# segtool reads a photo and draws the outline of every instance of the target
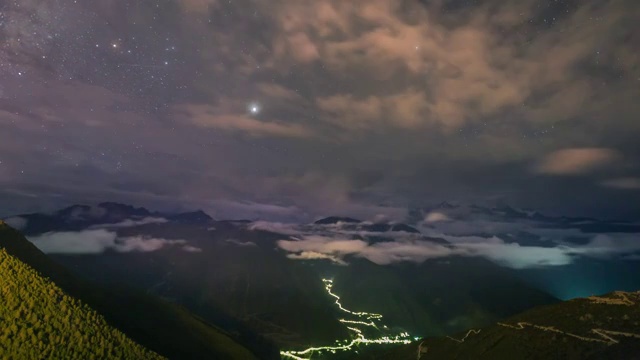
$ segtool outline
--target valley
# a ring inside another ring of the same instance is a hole
[[[340,322],[347,324],[347,328],[353,333],[354,339],[350,340],[346,340],[336,339],[336,346],[328,346],[312,347],[298,351],[290,350],[281,351],[282,358],[291,358],[297,360],[304,360],[326,358],[330,358],[330,354],[335,354],[337,352],[356,352],[361,344],[366,346],[377,344],[387,345],[394,344],[409,344],[412,340],[416,340],[419,338],[412,338],[410,334],[406,332],[395,334],[391,334],[387,325],[383,324],[383,315],[349,310],[343,307],[340,301],[340,297],[336,294],[332,292],[333,280],[329,279],[323,279],[327,293],[335,299],[335,303],[340,310],[353,318],[364,319],[360,320],[339,319]],[[365,337],[367,333],[376,335],[370,338]],[[368,328],[362,328],[363,325]]]
[[[572,328],[577,321],[591,321],[583,312],[558,324],[538,320],[547,316],[520,318],[520,314],[565,304],[527,281],[517,271],[483,255],[461,253],[457,236],[433,237],[431,228],[382,221],[373,223],[350,218],[328,217],[309,224],[288,225],[246,221],[216,220],[201,211],[171,214],[115,203],[103,203],[96,207],[74,206],[47,214],[26,214],[8,221],[23,226],[27,239],[6,227],[5,247],[59,284],[62,289],[86,302],[132,339],[168,358],[193,358],[197,353],[232,359],[242,352],[246,358],[307,360],[320,359],[342,360],[398,352],[398,358],[441,358],[464,351],[483,352],[490,342],[509,343],[504,337],[515,337],[516,344],[521,335],[538,332],[596,344],[628,346],[628,339],[637,339],[638,330],[595,323],[590,327]],[[589,296],[590,303],[635,309],[638,299],[621,291],[611,296]],[[511,237],[496,233],[533,249],[545,245],[523,235]],[[415,260],[412,256],[426,252],[446,252],[447,256]],[[175,332],[182,334],[178,343],[169,340]],[[485,209],[482,216],[504,216]],[[131,309],[125,312],[117,311],[118,306]]]

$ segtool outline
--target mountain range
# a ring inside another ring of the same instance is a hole
[[[18,215],[4,220],[27,236],[28,241],[6,225],[0,234],[0,246],[70,295],[104,316],[106,322],[149,350],[167,358],[279,358],[278,351],[300,350],[315,346],[327,346],[355,336],[336,302],[336,295],[344,308],[384,315],[385,334],[405,334],[430,341],[473,329],[488,329],[508,317],[564,304],[539,281],[550,268],[533,262],[534,266],[519,269],[494,254],[505,249],[508,256],[519,247],[562,249],[565,231],[590,235],[588,223],[614,234],[633,234],[634,223],[610,222],[580,218],[556,218],[512,208],[489,208],[443,204],[419,210],[420,221],[364,221],[349,217],[329,216],[308,224],[287,224],[242,220],[216,220],[202,211],[167,213],[116,203],[102,203],[95,206],[75,205],[55,212]],[[613,268],[623,262],[588,258],[575,253],[568,267],[587,261],[598,261]],[[416,357],[415,344],[396,350]],[[550,231],[562,230],[560,240],[544,235]],[[489,252],[477,246],[475,242],[490,244]],[[632,271],[638,267],[635,261],[625,260]],[[333,295],[326,290],[327,279],[331,280]],[[620,288],[635,286],[632,280]],[[473,226],[462,226],[470,220]]]

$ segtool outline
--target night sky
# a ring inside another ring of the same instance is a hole
[[[0,215],[50,209],[75,203],[118,201],[157,208],[202,208],[215,217],[303,220],[325,215],[402,218],[409,207],[448,201],[483,204],[506,204],[560,214],[637,219],[640,209],[640,5],[637,0],[603,1],[472,1],[454,0],[414,1],[277,0],[0,0]]]

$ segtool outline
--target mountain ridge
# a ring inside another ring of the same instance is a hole
[[[5,248],[0,248],[0,268],[2,304],[0,308],[0,326],[3,330],[0,334],[0,358],[81,358],[102,357],[136,359],[164,359],[160,355],[144,348],[107,323],[105,319],[94,310],[70,296],[48,279],[43,277],[31,267],[8,253]]]
[[[3,223],[0,227],[0,247],[10,255],[16,257],[39,273],[45,276],[71,296],[79,299],[104,316],[108,323],[122,331],[134,340],[146,347],[170,358],[188,359],[192,358],[213,357],[223,359],[245,358],[250,359],[255,358],[278,359],[277,349],[264,346],[260,356],[256,356],[219,329],[190,314],[180,307],[124,287],[111,286],[108,291],[77,277],[63,266],[53,261],[28,241],[16,230]],[[126,313],[121,310],[130,309]]]

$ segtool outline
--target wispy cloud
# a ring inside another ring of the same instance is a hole
[[[278,222],[260,221],[250,223],[247,229],[251,230],[256,231],[258,230],[287,235],[299,235],[303,233],[298,229],[299,225],[295,224],[282,223]]]
[[[429,259],[444,258],[452,256],[474,256],[487,258],[501,265],[513,268],[522,268],[565,265],[572,262],[571,253],[562,248],[550,248],[509,244],[498,238],[487,239],[481,238],[476,241],[458,242],[451,246],[439,244],[428,241],[407,241],[401,240],[376,243],[371,244],[364,241],[354,240],[344,240],[329,238],[305,237],[300,240],[282,240],[278,242],[279,247],[293,254],[287,257],[294,259],[329,259],[337,263],[343,264],[348,262],[347,256],[353,256],[367,259],[379,265],[385,265],[401,262],[413,262],[420,263]]]
[[[185,245],[184,247],[183,245],[183,250],[187,252],[195,253],[199,253],[203,251],[201,248],[189,245]]]
[[[168,220],[164,218],[156,217],[147,217],[140,219],[127,219],[117,223],[109,224],[99,224],[90,226],[91,229],[108,228],[121,228],[132,227],[141,225],[152,224],[166,223]]]
[[[17,230],[22,230],[27,227],[28,223],[28,219],[22,217],[16,216],[12,217],[10,217],[3,220],[5,223],[14,228]]]
[[[225,242],[239,246],[246,247],[255,247],[258,245],[254,242],[248,241],[242,241],[235,239],[226,239]]]
[[[181,239],[168,239],[143,236],[122,237],[118,237],[116,233],[105,229],[93,229],[76,232],[52,232],[28,238],[29,240],[41,250],[46,253],[59,254],[99,254],[108,250],[120,252],[151,252],[160,250],[167,247],[176,246],[184,247],[188,241]]]
[[[606,187],[624,190],[636,190],[640,189],[640,178],[636,177],[626,177],[622,178],[616,178],[603,181],[601,184]]]
[[[411,234],[400,232],[374,232],[360,231],[348,226],[334,226],[306,225],[280,232],[284,234],[295,234],[295,236],[278,241],[278,247],[287,252],[287,258],[298,260],[327,259],[341,265],[348,264],[350,258],[357,257],[367,259],[379,265],[386,265],[399,262],[423,262],[429,259],[445,258],[453,256],[482,257],[506,267],[518,269],[537,267],[570,265],[577,257],[586,257],[608,259],[619,257],[628,258],[640,249],[638,234],[586,234],[575,228],[559,229],[539,228],[532,222],[510,222],[471,221],[467,222],[450,219],[446,222],[429,222],[430,227],[422,228],[425,234]],[[529,232],[531,237],[539,236],[539,243],[532,242],[524,244],[513,242],[510,238],[520,231]],[[565,241],[566,237],[583,237],[587,239],[582,245]],[[270,227],[262,225],[277,232],[282,228],[276,226]],[[384,241],[370,241],[383,236]],[[435,238],[445,240],[449,243],[431,240]],[[355,234],[362,239],[353,240]],[[496,234],[490,236],[472,234]]]
[[[222,113],[216,108],[209,105],[201,105],[192,104],[176,106],[175,111],[183,114],[187,121],[197,126],[208,128],[216,128],[222,130],[241,132],[255,137],[272,136],[303,138],[312,136],[310,130],[301,125],[284,122],[270,121],[262,120],[241,112],[243,110],[237,109],[235,113]]]
[[[347,265],[347,263],[337,256],[330,255],[313,251],[303,251],[298,253],[293,253],[287,254],[287,257],[294,260],[329,260],[337,264],[343,265]]]
[[[429,223],[441,222],[445,221],[449,221],[450,219],[447,215],[441,212],[433,211],[432,211],[425,216],[424,222]]]
[[[601,168],[611,163],[620,157],[619,153],[614,150],[605,148],[570,148],[556,151],[545,156],[537,165],[534,170],[539,173],[557,175],[571,175],[587,173],[594,170]]]

